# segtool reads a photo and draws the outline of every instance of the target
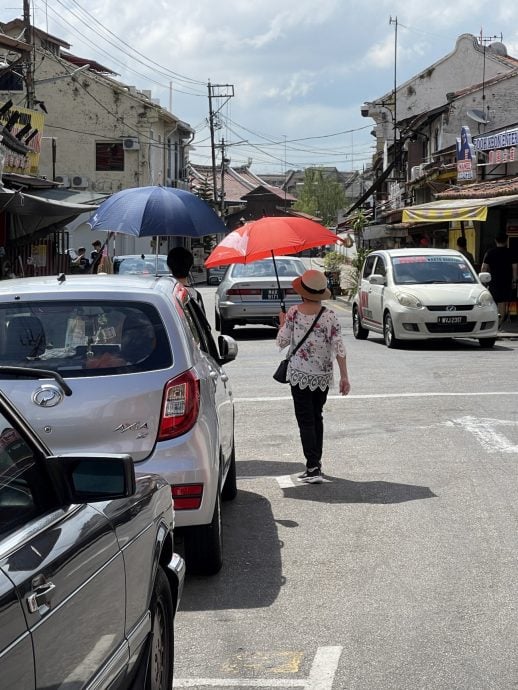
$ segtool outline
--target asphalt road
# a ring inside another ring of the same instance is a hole
[[[188,577],[176,626],[176,687],[213,688],[306,688],[310,690],[453,690],[504,690],[518,687],[517,629],[518,511],[518,428],[516,370],[517,340],[498,341],[493,350],[482,350],[475,341],[413,344],[399,350],[388,350],[377,335],[361,342],[353,339],[349,311],[342,302],[327,303],[339,313],[347,346],[352,392],[344,399],[332,389],[325,411],[324,485],[300,485],[294,478],[304,467],[289,391],[270,377],[280,359],[272,328],[239,328],[234,331],[240,350],[238,359],[225,367],[233,383],[237,418],[236,437],[239,494],[233,503],[224,505],[225,564],[220,574],[211,578]],[[209,317],[213,315],[213,288],[202,288]]]

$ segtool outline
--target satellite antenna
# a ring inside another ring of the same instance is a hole
[[[487,118],[485,113],[481,110],[477,109],[472,109],[467,111],[467,116],[474,121],[481,124],[488,124],[489,122],[488,118]]]

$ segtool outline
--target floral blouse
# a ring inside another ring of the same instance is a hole
[[[312,390],[329,388],[333,381],[333,360],[337,355],[345,357],[346,353],[339,322],[335,312],[326,308],[318,320],[314,328],[308,337],[290,360],[288,367],[288,380],[291,385]],[[285,323],[280,329],[277,336],[277,343],[281,349],[290,345],[289,353],[303,337],[315,319],[316,315],[306,315],[300,312],[297,306],[293,306],[288,310]]]

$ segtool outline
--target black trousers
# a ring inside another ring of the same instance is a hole
[[[320,467],[323,448],[323,408],[327,400],[328,390],[323,391],[319,388],[313,391],[308,388],[301,389],[299,386],[291,386],[291,391],[294,403],[294,408],[307,468]]]

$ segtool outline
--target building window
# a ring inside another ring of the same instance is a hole
[[[124,152],[122,142],[115,142],[111,143],[96,143],[96,171],[124,171]]]
[[[24,91],[23,77],[18,74],[12,71],[8,71],[0,75],[0,91]]]

